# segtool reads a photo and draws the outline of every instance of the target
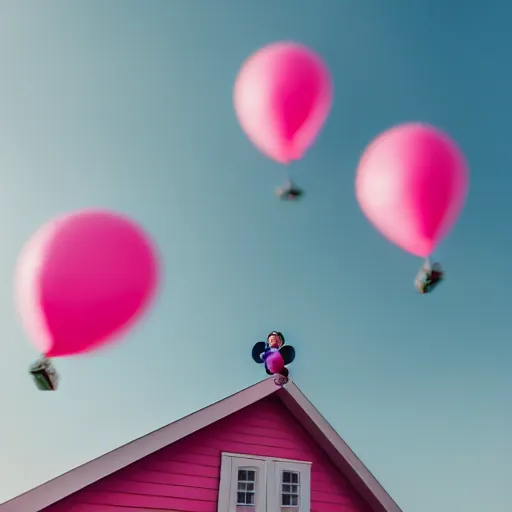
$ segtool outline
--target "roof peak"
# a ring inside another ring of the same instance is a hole
[[[163,427],[109,452],[47,482],[1,505],[0,512],[37,512],[59,501],[105,477],[165,447],[271,395],[277,395],[286,407],[326,452],[329,457],[360,492],[366,490],[375,512],[402,512],[378,482],[332,427],[295,384],[291,378],[284,387],[277,386],[272,376],[186,416]]]

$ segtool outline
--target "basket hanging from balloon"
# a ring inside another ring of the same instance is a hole
[[[50,390],[54,391],[57,390],[60,378],[56,370],[51,361],[43,356],[30,367],[30,374],[32,375],[34,382],[39,390]]]

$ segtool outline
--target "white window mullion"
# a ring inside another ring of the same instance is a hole
[[[278,473],[276,470],[276,462],[272,460],[267,460],[267,512],[276,512],[280,510],[279,492],[278,477],[279,479]]]
[[[221,467],[219,487],[218,508],[218,512],[228,512],[230,507],[230,497],[232,493],[232,488],[233,484],[232,479],[232,457],[223,454],[221,460]]]
[[[301,491],[302,495],[301,497],[303,504],[301,508],[301,512],[310,512],[311,506],[311,464],[303,464],[303,466],[301,474],[301,478],[303,482]]]

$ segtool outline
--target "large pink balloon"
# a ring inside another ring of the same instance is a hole
[[[451,229],[464,205],[468,189],[468,172],[464,156],[455,143],[444,133],[429,125],[418,123],[410,123],[395,127],[381,134],[367,147],[360,161],[356,176],[356,196],[363,212],[381,233],[391,241],[410,253],[424,257],[428,256],[440,240]]]
[[[269,157],[284,164],[300,159],[315,140],[329,113],[332,103],[332,83],[329,71],[319,56],[309,49],[296,43],[282,42],[269,45],[258,51],[245,62],[238,75],[234,89],[234,105],[239,122],[249,138],[260,151]]]
[[[158,267],[156,255],[151,243],[142,230],[130,220],[112,212],[101,210],[83,210],[56,219],[45,225],[36,232],[23,249],[16,269],[15,284],[16,302],[26,330],[39,351],[49,357],[65,356],[88,352],[104,344],[127,328],[149,304],[157,287]]]

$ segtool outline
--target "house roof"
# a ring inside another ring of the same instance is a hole
[[[367,468],[295,384],[291,381],[282,389],[275,385],[273,378],[268,378],[224,399],[133,441],[76,468],[11,500],[0,505],[0,512],[37,512],[113,473],[173,443],[271,395],[277,395],[288,409],[321,446],[335,465],[364,497],[375,512],[403,512]]]

